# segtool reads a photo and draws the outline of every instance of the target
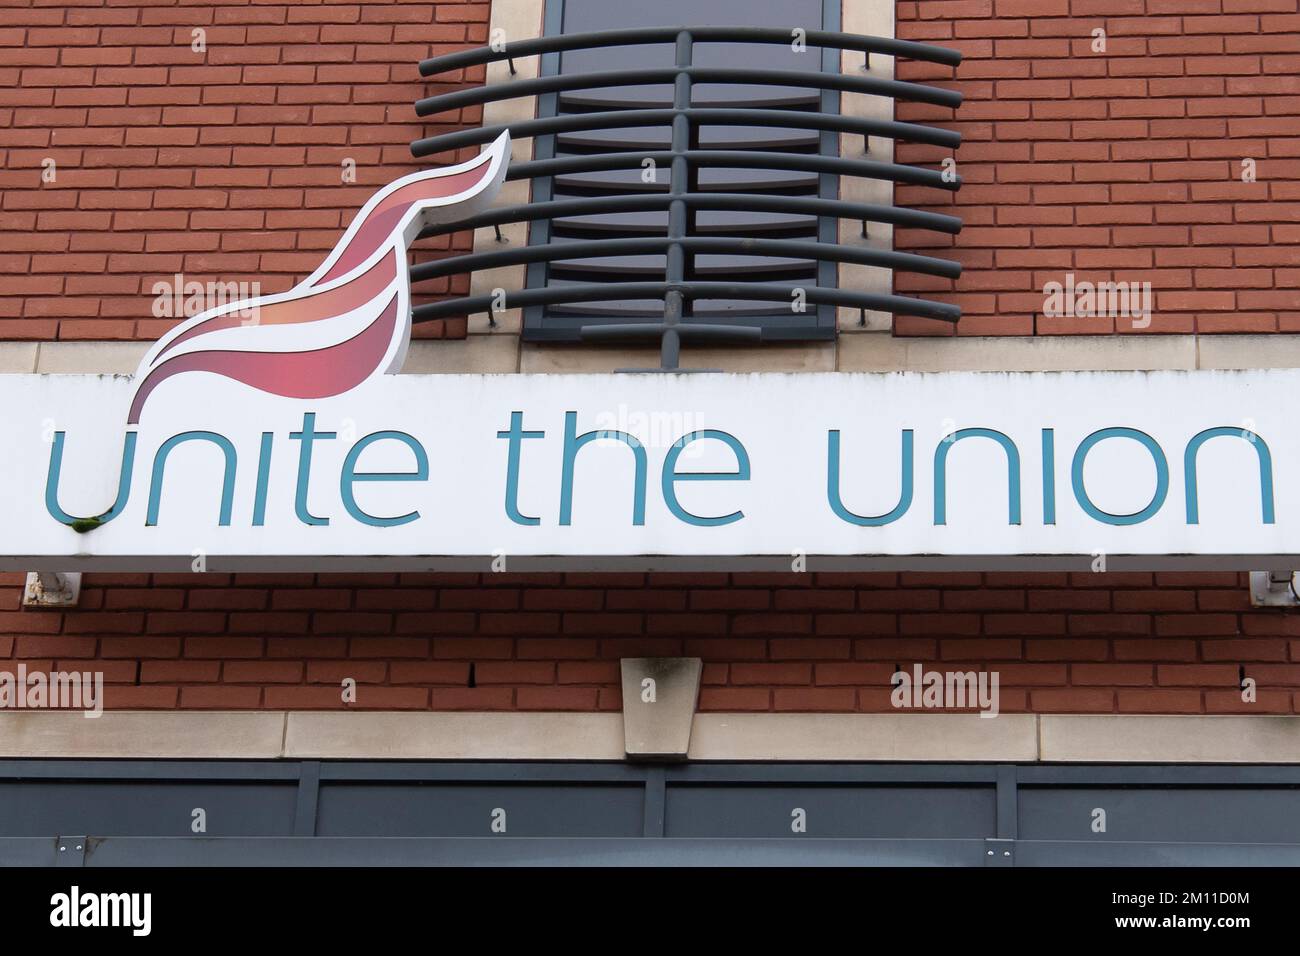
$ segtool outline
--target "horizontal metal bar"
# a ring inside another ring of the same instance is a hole
[[[821,838],[810,836],[783,838],[598,837],[497,837],[183,837],[89,836],[82,864],[85,868],[123,866],[506,866],[960,866],[987,866],[987,845],[984,838]],[[1294,866],[1300,863],[1300,844],[1256,843],[1007,840],[1004,845],[1015,852],[1014,866]],[[0,866],[47,867],[57,864],[57,841],[51,837],[0,837]]]
[[[803,343],[834,341],[837,335],[836,329],[828,325],[811,325],[806,323],[778,322],[779,317],[767,312],[750,315],[742,314],[734,315],[729,312],[727,317],[731,326],[761,328],[761,342],[766,343],[797,342]],[[523,342],[544,344],[565,343],[582,342],[581,329],[604,321],[600,315],[584,315],[577,313],[551,314],[545,327],[525,325],[520,334]],[[714,313],[705,317],[716,324],[721,315]],[[606,568],[603,561],[598,568]],[[769,564],[766,569],[770,570],[774,565]],[[698,569],[706,567],[702,563]]]
[[[561,115],[492,126],[483,126],[455,131],[413,141],[409,147],[413,156],[420,157],[494,141],[501,133],[509,131],[513,140],[553,134],[601,129],[661,126],[670,124],[676,114],[672,109],[649,109]]]
[[[1300,845],[1280,843],[1149,842],[1096,840],[1091,841],[1018,840],[1014,844],[1015,866],[1160,867],[1186,866],[1209,867],[1281,866],[1294,867],[1300,865]]]
[[[504,304],[496,293],[450,299],[417,307],[412,310],[413,320],[419,322],[491,311],[496,305],[508,309],[579,302],[660,299],[670,291],[678,291],[688,299],[734,299],[776,302],[793,302],[794,287],[761,283],[684,281],[678,282],[594,283],[520,290],[506,293]],[[842,306],[956,322],[960,319],[960,310],[957,306],[904,296],[800,285],[806,303]]]
[[[720,566],[734,572],[789,573],[789,556],[736,554],[665,555],[587,554],[565,558],[554,555],[517,555],[510,569],[550,574],[560,569],[573,572],[650,571],[716,572]],[[1108,554],[1108,569],[1130,571],[1248,571],[1261,565],[1300,568],[1300,552],[1251,553],[1153,555],[1149,554]],[[18,572],[40,564],[48,569],[63,570],[150,573],[164,569],[189,574],[190,563],[175,551],[127,558],[88,554],[54,556],[42,553],[0,555],[0,570]],[[1092,554],[1038,554],[1003,557],[975,554],[925,555],[926,567],[946,571],[1077,571],[1093,559]],[[495,557],[487,552],[473,555],[368,555],[366,570],[425,572],[438,571],[477,573]],[[822,572],[914,570],[918,561],[914,555],[893,556],[808,553],[809,568]],[[224,573],[236,571],[275,572],[282,570],[285,556],[263,552],[225,555],[209,559],[209,567]],[[335,555],[313,556],[295,555],[294,560],[303,571],[355,573],[357,558]],[[827,341],[836,337],[833,327],[802,325],[789,325],[789,339]],[[525,341],[572,341],[577,329],[559,327],[560,335],[551,335],[526,324],[519,334]],[[778,325],[770,338],[777,338],[784,327]]]
[[[1018,786],[1086,787],[1169,786],[1173,788],[1209,786],[1220,787],[1300,787],[1300,765],[1177,765],[1175,774],[1168,765],[1091,765],[1043,764],[1021,766],[1018,770]]]
[[[945,180],[940,172],[906,165],[832,156],[763,151],[701,149],[687,151],[682,154],[693,167],[717,167],[825,173],[949,189],[960,188],[960,177]],[[670,151],[657,150],[644,152],[630,151],[569,156],[513,164],[507,173],[507,180],[530,180],[537,177],[615,170],[643,171],[646,159],[657,165],[671,163],[675,154]]]
[[[685,67],[557,74],[448,92],[416,101],[415,110],[420,117],[504,100],[577,90],[631,86],[671,85],[679,75],[688,76],[694,84],[718,83],[806,88],[875,95],[954,108],[960,106],[963,97],[960,92],[902,81],[831,72],[722,68]]]
[[[728,109],[700,107],[682,111],[689,121],[698,125],[749,126],[823,130],[864,135],[873,135],[954,148],[960,146],[961,134],[920,125],[872,120],[833,114],[781,109]],[[615,129],[668,126],[676,115],[673,110],[657,108],[567,114],[449,132],[413,141],[410,147],[413,156],[420,157],[490,142],[508,130],[514,140],[547,135]]]
[[[891,785],[995,785],[999,768],[994,764],[862,763],[839,763],[823,764],[796,762],[754,763],[712,763],[691,761],[667,767],[668,786],[794,784],[819,786],[868,784]]]
[[[641,783],[649,765],[606,761],[510,761],[506,762],[325,760],[319,764],[321,781],[424,782],[546,782]],[[874,783],[883,784],[996,783],[997,766],[989,764],[848,763],[827,764],[790,762],[746,764],[691,762],[664,767],[670,785],[803,783],[812,785]],[[234,759],[230,760],[88,759],[46,757],[0,759],[0,780],[91,780],[172,781],[299,780],[302,760]],[[1194,787],[1205,786],[1300,786],[1300,765],[1185,764],[1163,765],[1020,764],[1017,768],[1019,785],[1066,787],[1081,785]]]
[[[143,866],[456,866],[479,865],[518,866],[727,866],[750,865],[863,866],[984,865],[984,839],[833,839],[810,837],[775,838],[551,837],[519,838],[500,835],[484,837],[188,837],[90,836],[87,840],[83,867]],[[0,866],[53,866],[57,856],[56,840],[46,837],[0,837]]]
[[[805,762],[739,763],[701,761],[664,766],[668,785],[767,784],[845,785],[850,784],[991,784],[997,781],[997,765],[977,763],[809,763]],[[321,781],[382,782],[453,782],[642,783],[649,765],[611,761],[498,761],[324,760],[320,765]],[[1210,787],[1244,790],[1255,788],[1300,787],[1300,765],[1230,764],[1108,764],[1016,763],[1018,788],[1155,787],[1171,790]],[[222,759],[73,758],[0,758],[0,781],[132,781],[141,782],[281,780],[298,781],[303,760]]]
[[[960,147],[962,138],[959,132],[918,124],[868,119],[833,113],[780,109],[741,109],[709,107],[693,107],[684,112],[690,121],[699,125],[712,125],[804,128],[883,137],[956,149]],[[640,111],[616,111],[624,114]]]
[[[1020,764],[1017,769],[1019,788],[1156,787],[1173,790],[1211,786],[1234,789],[1300,787],[1300,766],[1235,764],[1167,765]],[[980,764],[811,764],[801,763],[739,764],[687,763],[666,768],[670,784],[697,785],[799,782],[811,785],[858,783],[993,783],[997,768]],[[41,758],[0,760],[0,780],[59,781],[226,781],[255,780],[297,782],[301,761],[98,759]],[[416,781],[454,781],[641,782],[645,768],[641,765],[610,762],[510,762],[506,763],[325,761],[321,764],[320,779],[385,782]]]
[[[624,212],[665,210],[674,201],[682,202],[695,209],[756,211],[830,217],[886,223],[908,228],[924,229],[952,234],[960,233],[962,221],[955,217],[904,208],[809,197],[721,193],[695,193],[675,196],[657,194],[598,197],[519,204],[498,208],[457,222],[425,228],[419,235],[425,237],[509,223]]]
[[[416,282],[487,269],[530,263],[661,253],[674,243],[695,254],[732,254],[842,262],[883,267],[895,270],[958,278],[961,272],[961,265],[953,261],[886,250],[802,240],[694,236],[680,239],[659,237],[595,240],[567,243],[547,243],[450,257],[419,264],[410,269],[411,282]]]
[[[843,289],[812,286],[798,286],[808,303],[853,307],[904,315],[919,316],[955,322],[960,319],[960,308],[954,305],[911,297],[888,294],[866,293]],[[694,299],[706,298],[763,301],[792,301],[792,287],[759,283],[731,282],[693,282],[679,283],[688,297]]]
[[[183,766],[185,779],[208,781],[243,781],[296,782],[299,778],[301,762],[250,760],[216,760],[192,761],[179,764],[173,761],[139,759],[83,760],[41,758],[0,760],[0,780],[101,781],[172,780],[177,778],[179,767]]]
[[[817,282],[819,263],[809,260],[769,259],[757,259],[744,263],[696,263],[693,268],[693,278],[712,281],[761,281],[786,283],[797,286]],[[580,282],[606,283],[630,281],[656,281],[665,277],[666,259],[661,256],[657,262],[614,266],[596,259],[583,259],[550,263],[548,278],[551,283]]]
[[[728,341],[757,343],[763,340],[763,328],[758,326],[708,324],[698,323],[668,325],[661,322],[651,323],[615,323],[581,326],[579,336],[582,341],[621,341],[639,339],[657,339],[670,328],[684,341],[724,342]]]
[[[498,49],[488,46],[465,50],[421,61],[418,68],[423,77],[498,61],[569,50],[674,42],[681,33],[688,32],[694,42],[756,43],[790,45],[794,37],[792,30],[779,28],[725,26],[678,26],[636,28],[557,35],[523,40],[500,45]],[[830,31],[809,30],[801,37],[807,46],[875,53],[955,66],[961,62],[962,54],[953,49],[909,41]]]
[[[321,783],[456,783],[613,784],[640,786],[644,784],[646,767],[641,765],[619,762],[552,762],[402,761],[386,762],[328,760],[320,762]]]

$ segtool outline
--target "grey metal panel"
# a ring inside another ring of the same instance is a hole
[[[207,833],[214,836],[292,834],[298,789],[291,783],[220,783],[184,781],[183,764],[173,771],[179,779],[126,782],[25,780],[0,781],[0,836],[48,836],[71,833],[106,835],[191,835],[192,810],[200,807],[205,812]]]
[[[320,786],[316,833],[321,836],[456,836],[491,837],[495,810],[503,810],[507,835],[523,837],[592,837],[641,836],[644,822],[643,787],[635,786],[581,785],[577,786],[502,784],[387,785],[324,783]]]
[[[986,841],[979,840],[896,840],[792,838],[780,839],[528,839],[506,838],[217,838],[116,837],[89,839],[85,867],[158,866],[773,866],[988,866]],[[1074,841],[1018,841],[1014,845],[1017,866],[1300,866],[1300,846],[1251,844],[1085,843]],[[47,838],[0,838],[0,866],[38,867],[55,865],[55,842]]]
[[[983,838],[996,832],[996,790],[992,787],[964,787],[770,786],[673,786],[671,782],[667,794],[665,835],[671,837],[780,837],[790,835],[796,809],[804,811],[808,836],[851,838]]]
[[[0,866],[63,865],[625,865],[1300,865],[1300,768],[1273,766],[1126,766],[882,764],[692,763],[668,766],[615,763],[336,762],[0,760]],[[189,833],[190,811],[198,805],[208,812],[208,834]],[[790,812],[797,806],[807,813],[807,834],[792,836]],[[507,834],[490,834],[491,810],[507,811]],[[1107,809],[1107,833],[1091,833],[1091,809]],[[82,852],[58,854],[58,842],[85,847]]]
[[[1211,788],[1205,787],[1111,788],[1022,787],[1019,794],[1019,835],[1026,840],[1077,840],[1100,843],[1118,841],[1223,843],[1300,843],[1300,788]],[[1105,810],[1105,832],[1091,832],[1096,809]]]
[[[798,838],[764,840],[607,838],[525,839],[506,837],[456,838],[137,838],[90,839],[85,860],[86,867],[153,866],[777,866],[984,866],[983,840],[842,840]],[[50,841],[0,839],[0,863],[33,866],[52,864]]]
[[[1300,844],[1162,843],[1146,842],[1018,841],[1015,848],[1017,866],[1162,867],[1186,867],[1300,866]]]
[[[0,779],[115,780],[171,779],[181,776],[188,780],[236,781],[298,781],[302,764],[292,761],[243,760],[164,760],[118,759],[79,760],[78,759],[0,759]]]
[[[316,820],[319,795],[320,761],[316,760],[303,761],[299,787],[297,791],[293,835],[298,836],[313,836],[316,832]]]
[[[1107,765],[1036,764],[1018,766],[1017,775],[1021,786],[1048,785],[1104,786],[1109,785],[1131,786],[1136,785],[1235,786],[1300,785],[1300,765],[1190,765],[1186,764],[1136,765],[1119,764]]]
[[[0,837],[0,867],[46,867],[58,865],[57,837],[50,836],[41,838],[31,837]]]
[[[773,762],[769,763],[692,762],[667,767],[670,782],[701,784],[746,783],[815,783],[930,784],[996,784],[999,770],[995,765],[956,764],[810,763]]]
[[[1017,837],[1018,815],[1018,796],[1017,769],[1015,765],[1002,765],[997,768],[997,835],[999,839],[1013,840]]]
[[[645,787],[643,836],[660,838],[664,836],[665,819],[666,775],[663,767],[653,767],[649,769]]]
[[[432,781],[449,782],[598,783],[641,784],[644,780],[649,767],[619,762],[525,762],[493,763],[458,761],[407,761],[385,762],[357,761],[322,761],[320,767],[320,781],[391,781],[395,782]]]

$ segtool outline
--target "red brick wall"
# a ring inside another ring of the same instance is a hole
[[[1300,616],[1281,609],[1251,609],[1245,576],[1234,574],[904,574],[788,575],[320,575],[87,575],[80,608],[70,611],[20,609],[20,576],[0,577],[0,667],[105,671],[107,708],[341,708],[340,680],[355,678],[361,709],[617,710],[620,704],[619,657],[699,655],[705,662],[700,708],[715,711],[890,711],[889,681],[896,665],[942,670],[989,669],[1000,673],[1002,710],[1039,712],[1300,713]],[[1242,704],[1238,668],[1258,683],[1258,703]]]
[[[65,612],[20,609],[21,575],[0,576],[0,664],[105,670],[109,707],[296,708],[339,707],[338,681],[354,676],[364,708],[617,709],[619,656],[686,653],[707,660],[701,706],[711,710],[886,710],[893,666],[988,667],[1002,674],[1004,710],[1216,712],[1240,711],[1239,666],[1260,683],[1254,712],[1293,712],[1300,687],[1300,616],[1251,608],[1242,575],[825,575],[776,579],[747,576],[212,576],[87,576],[81,608]],[[70,2],[35,5],[10,1],[0,26],[0,339],[154,339],[170,322],[149,317],[152,283],[181,271],[189,278],[261,282],[265,293],[284,289],[315,267],[370,189],[412,169],[407,143],[441,127],[415,122],[411,102],[432,89],[415,72],[419,57],[486,39],[486,3],[132,5]],[[968,96],[958,123],[967,140],[958,157],[966,185],[954,203],[968,224],[953,250],[968,270],[949,297],[965,308],[959,334],[1120,332],[1107,322],[1038,318],[1042,284],[1072,270],[1082,278],[1151,279],[1158,293],[1152,331],[1299,331],[1300,189],[1292,172],[1300,144],[1296,0],[947,0],[899,4],[900,35],[956,45],[969,57],[958,73],[903,63],[903,78],[953,83]],[[901,119],[952,123],[942,111],[904,105]],[[902,161],[936,162],[939,153],[903,146]],[[1108,53],[1089,53],[1090,30],[1107,29]],[[1257,159],[1258,183],[1239,182],[1239,161]],[[930,191],[900,189],[900,202],[934,202]],[[358,183],[341,183],[340,162],[356,159]],[[189,49],[194,27],[207,29],[205,56]],[[948,332],[932,323],[906,322],[902,333]],[[899,245],[922,250],[927,237],[902,231]],[[43,159],[56,160],[57,182],[41,183]],[[464,335],[463,321],[422,333]],[[900,276],[903,291],[932,287]]]
[[[487,42],[488,2],[396,0],[300,4],[230,3],[205,4],[6,0],[0,27],[0,237],[0,339],[155,339],[174,323],[151,315],[154,283],[183,272],[187,280],[259,281],[263,293],[283,291],[317,267],[358,208],[377,187],[418,168],[409,154],[410,140],[450,128],[417,121],[412,102],[434,88],[417,75],[421,57]],[[420,325],[419,336],[464,335],[464,320]],[[206,30],[206,54],[191,50],[194,28]],[[42,183],[42,162],[56,161],[56,182]],[[342,183],[342,162],[356,162],[356,183]]]
[[[261,281],[264,292],[281,291],[313,269],[372,188],[413,169],[408,141],[445,128],[416,121],[411,103],[434,88],[416,75],[421,56],[486,41],[487,3],[368,0],[350,4],[102,4],[97,0],[35,5],[9,0],[0,29],[0,272],[0,339],[155,339],[171,322],[150,317],[153,284],[180,272],[198,280]],[[1297,0],[924,0],[898,3],[899,36],[957,46],[967,58],[958,71],[903,61],[900,76],[954,85],[967,96],[955,123],[967,139],[957,158],[966,186],[951,205],[931,190],[900,188],[899,202],[955,207],[967,223],[953,250],[967,271],[947,297],[965,309],[961,325],[904,319],[901,334],[1049,334],[1135,332],[1126,320],[1042,317],[1042,286],[1072,270],[1081,279],[1149,279],[1157,295],[1150,332],[1300,331],[1300,184],[1289,170],[1300,157],[1300,97]],[[902,103],[899,118],[954,126],[953,111]],[[900,274],[900,291],[942,291],[949,281]],[[902,146],[902,161],[936,163],[943,154],[928,147]],[[464,335],[464,320],[422,326],[419,335]],[[931,249],[934,236],[904,231],[897,238],[902,248]],[[50,157],[59,165],[56,183],[41,183],[41,162]],[[1240,182],[1242,158],[1257,160],[1257,182]],[[340,163],[357,160],[357,184],[341,183]],[[1090,52],[1092,29],[1107,31],[1107,53]],[[190,50],[195,27],[207,30],[207,54]]]
[[[954,69],[902,60],[900,79],[934,81],[961,90],[965,98],[954,123],[966,139],[958,153],[958,170],[965,181],[954,201],[936,203],[935,190],[908,187],[897,190],[897,202],[957,214],[966,221],[956,242],[936,245],[934,236],[916,231],[901,232],[896,245],[914,250],[954,253],[966,269],[954,290],[938,297],[961,304],[964,318],[956,328],[933,320],[900,319],[895,330],[907,334],[1032,334],[1300,332],[1300,29],[1297,0],[923,0],[898,4],[898,37],[938,43],[962,50],[966,60]],[[1044,317],[1042,288],[1074,272],[1078,279],[1150,281],[1156,298],[1150,328],[1138,331],[1125,319]],[[898,119],[951,125],[954,111],[912,103],[899,103]],[[954,289],[954,282],[899,274],[899,291]],[[897,153],[904,163],[938,163],[942,152],[904,144]],[[1091,51],[1093,29],[1104,28],[1108,38],[1105,54]],[[1257,182],[1242,182],[1242,159],[1255,159]]]

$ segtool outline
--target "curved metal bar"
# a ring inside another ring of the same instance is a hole
[[[778,109],[742,109],[690,108],[681,112],[690,122],[707,125],[750,126],[824,130],[865,135],[873,135],[954,148],[960,147],[961,137],[959,133],[912,124],[863,119],[841,115]],[[574,132],[671,125],[675,110],[657,108],[569,114],[456,131],[413,141],[410,148],[412,155],[418,157],[490,142],[508,129],[513,139]]]
[[[691,279],[705,281],[758,281],[803,284],[819,282],[820,261],[788,259],[772,259],[755,256],[744,264],[692,262]],[[614,265],[615,260],[589,258],[549,262],[548,282],[555,284],[570,282],[608,283],[668,280],[666,255],[644,257],[652,261]]]
[[[502,100],[577,90],[628,86],[671,85],[679,75],[689,76],[694,83],[719,83],[823,89],[869,94],[956,108],[962,103],[962,93],[908,82],[828,72],[719,68],[685,67],[681,68],[623,70],[574,74],[558,74],[460,90],[418,100],[415,104],[416,115],[424,116]]]
[[[673,328],[683,341],[732,341],[756,343],[763,340],[763,328],[754,326],[696,323],[668,326],[663,323],[607,323],[580,327],[579,336],[582,341],[622,341],[640,338],[650,339],[660,337],[669,328]]]
[[[501,224],[620,212],[667,210],[671,202],[682,202],[697,209],[777,212],[798,215],[823,216],[883,223],[955,234],[960,233],[962,221],[955,217],[904,208],[809,197],[771,196],[737,193],[695,193],[683,195],[633,195],[590,198],[519,204],[498,208],[454,223],[427,228],[420,233],[420,238]]]
[[[695,167],[723,167],[753,169],[771,169],[836,174],[955,190],[962,184],[959,176],[948,182],[940,172],[904,165],[822,155],[740,150],[689,150],[682,154]],[[657,165],[671,163],[676,154],[661,150],[649,152],[602,153],[514,163],[507,172],[506,180],[530,180],[537,177],[615,170],[642,170],[644,160],[650,159]]]
[[[884,137],[904,141],[954,148],[960,147],[962,138],[959,132],[916,124],[893,121],[881,121],[840,115],[790,110],[766,109],[742,109],[699,107],[686,110],[687,119],[702,125],[717,125],[806,128]],[[800,117],[805,118],[802,123],[794,122]]]
[[[673,242],[695,254],[731,254],[831,261],[876,266],[955,279],[961,275],[961,264],[948,260],[892,251],[809,241],[696,236],[679,239],[655,237],[540,244],[444,258],[414,266],[410,270],[411,281],[416,282],[487,269],[537,262],[548,262],[629,255],[663,253]]]
[[[960,308],[954,305],[911,297],[880,293],[866,293],[849,290],[811,286],[798,286],[804,293],[808,303],[842,306],[938,319],[955,322],[960,319]],[[689,298],[737,299],[763,301],[791,301],[792,287],[754,283],[722,282],[686,282],[684,294]]]
[[[459,130],[413,141],[409,147],[413,156],[418,157],[491,142],[503,132],[510,131],[512,140],[569,132],[669,125],[676,114],[673,109],[649,109],[561,115],[513,123]]]
[[[793,31],[779,28],[741,27],[678,26],[621,29],[535,38],[505,44],[498,49],[487,46],[457,52],[420,61],[419,72],[424,76],[520,57],[580,49],[673,42],[682,32],[689,33],[694,42],[758,43],[788,45],[794,40]],[[807,46],[876,53],[956,66],[962,61],[961,52],[952,49],[909,41],[829,31],[809,30],[801,37]]]
[[[686,281],[680,282],[597,283],[521,290],[505,295],[504,309],[583,302],[646,299],[660,299],[672,291],[688,299],[735,299],[778,302],[791,302],[795,287],[758,283],[740,283]],[[809,286],[799,286],[807,303],[850,307],[957,322],[961,316],[958,306],[902,296]],[[497,294],[492,293],[442,301],[416,307],[412,311],[413,321],[426,321],[491,311],[499,302]]]

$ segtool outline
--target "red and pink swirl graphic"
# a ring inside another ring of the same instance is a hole
[[[303,399],[326,398],[346,393],[378,375],[400,371],[410,337],[410,295],[406,256],[410,242],[427,226],[452,224],[483,211],[494,198],[505,175],[509,149],[508,133],[502,135],[476,158],[464,164],[408,175],[384,187],[365,204],[318,270],[286,293],[232,302],[189,319],[165,335],[148,353],[138,371],[127,423],[137,425],[151,395],[168,379],[194,372],[218,375],[278,396]]]

